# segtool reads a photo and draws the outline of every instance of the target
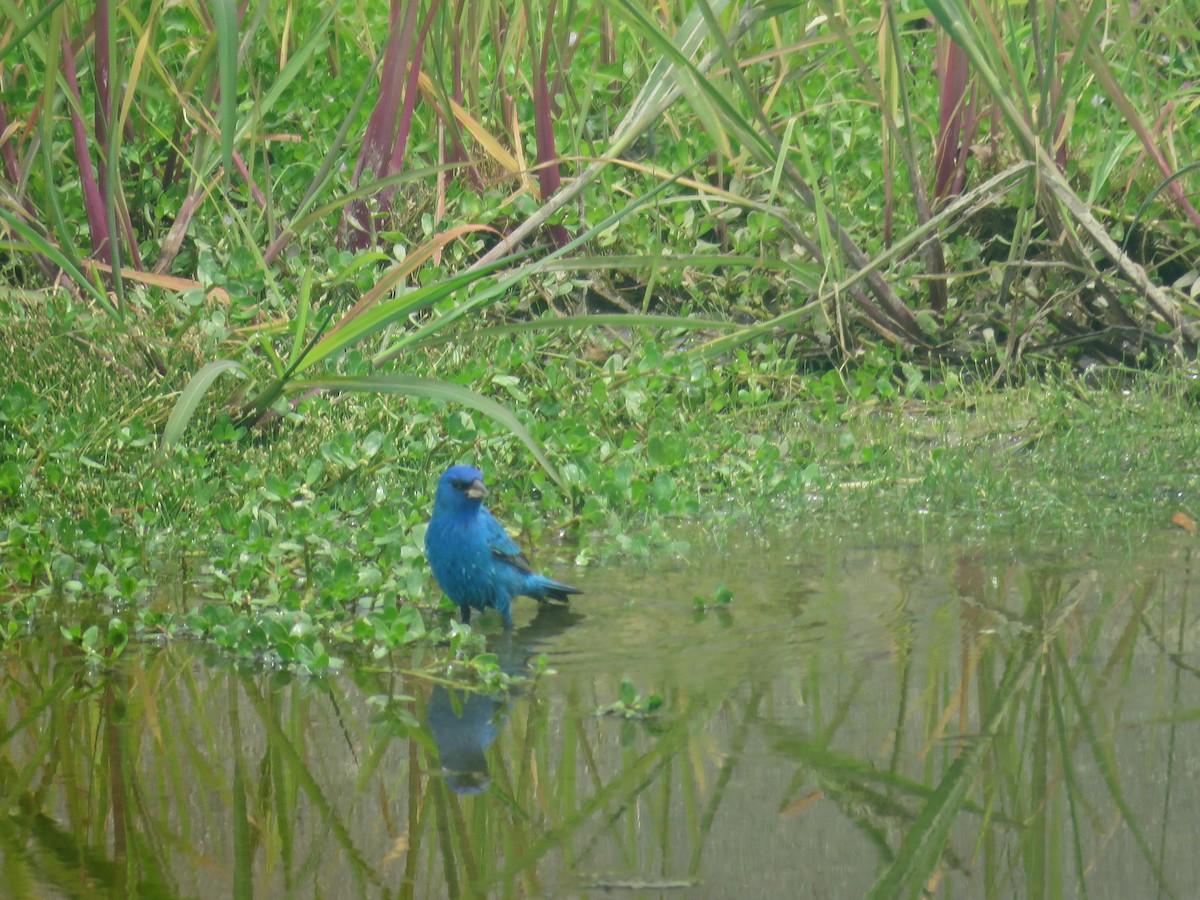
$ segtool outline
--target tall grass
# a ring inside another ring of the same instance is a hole
[[[753,321],[697,351],[720,354],[745,341],[801,333],[843,355],[880,341],[951,358],[1081,354],[1127,363],[1168,348],[1190,355],[1197,338],[1190,292],[1198,246],[1193,149],[1177,137],[1188,89],[1181,55],[1196,35],[1178,5],[1153,24],[1114,8],[1070,2],[1039,8],[944,0],[930,4],[933,22],[886,2],[850,10],[835,4],[577,2],[446,3],[397,0],[381,5],[184,3],[3,0],[8,26],[0,35],[0,218],[9,277],[30,286],[58,283],[109,320],[118,339],[138,341],[163,390],[180,390],[190,373],[227,358],[250,377],[223,395],[247,424],[261,423],[274,404],[320,387],[292,382],[300,356],[347,389],[358,374],[345,361],[359,352],[384,368],[358,387],[373,391],[400,362],[397,346],[502,318],[506,308],[562,289],[572,312],[587,312],[589,287],[624,304],[607,279],[633,283],[643,310],[753,312]],[[190,388],[167,436],[169,445],[212,384],[208,373]],[[691,259],[721,255],[735,297]],[[565,316],[553,327],[589,327],[588,318]],[[350,327],[368,313],[381,316],[382,327]]]

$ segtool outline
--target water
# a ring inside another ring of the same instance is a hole
[[[938,896],[1190,896],[1200,874],[1194,843],[1200,799],[1200,692],[1191,541],[1180,539],[1151,558],[1116,559],[920,546],[879,549],[796,546],[782,535],[694,542],[689,555],[571,572],[569,580],[587,592],[568,610],[536,611],[532,601],[518,601],[516,634],[490,638],[507,666],[543,652],[555,672],[513,697],[464,695],[402,673],[401,657],[323,681],[243,669],[188,645],[133,649],[107,671],[89,665],[61,641],[48,638],[6,655],[0,697],[0,896],[435,896],[842,897],[910,895],[925,884]],[[641,696],[661,695],[662,709],[645,718],[595,714],[620,699],[624,680]],[[693,597],[712,598],[719,582],[734,592],[730,606],[696,611]]]

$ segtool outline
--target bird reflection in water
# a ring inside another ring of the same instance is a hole
[[[457,794],[470,795],[482,793],[491,783],[486,755],[488,747],[494,742],[505,719],[510,696],[504,692],[482,693],[449,689],[441,685],[434,685],[427,707],[428,722],[438,752],[439,763],[449,788]],[[582,616],[566,606],[541,605],[536,616],[527,626],[502,636],[496,649],[500,667],[507,675],[524,674],[527,661],[538,653],[540,642],[574,625]]]

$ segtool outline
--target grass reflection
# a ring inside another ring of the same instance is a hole
[[[1191,555],[1106,574],[1101,566],[934,554],[845,561],[788,580],[827,585],[788,594],[795,621],[758,629],[759,618],[780,622],[768,579],[756,590],[737,584],[738,605],[720,631],[682,603],[551,613],[492,646],[504,668],[514,672],[542,652],[559,671],[509,694],[456,692],[415,673],[399,658],[323,681],[214,663],[189,645],[129,648],[119,660],[98,661],[56,636],[23,635],[5,645],[0,696],[0,851],[4,896],[97,893],[185,896],[363,895],[481,897],[636,889],[660,893],[692,889],[721,897],[745,884],[757,896],[780,896],[805,886],[835,895],[1128,896],[1129,892],[1179,897],[1195,876],[1192,770],[1200,696],[1192,652]],[[662,708],[642,718],[596,715],[627,690],[626,679],[662,695]],[[643,637],[596,648],[613,627],[603,616],[627,616]]]

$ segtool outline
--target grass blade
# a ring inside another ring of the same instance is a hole
[[[203,367],[193,376],[180,394],[164,428],[159,451],[160,457],[178,442],[205,393],[218,377],[225,372],[233,370],[245,370],[240,362],[230,359],[212,361]]]
[[[222,158],[226,177],[230,178],[233,170],[233,153],[237,122],[237,102],[236,98],[238,39],[238,23],[237,12],[233,0],[214,0],[212,7],[218,45],[218,72],[220,88],[219,104]]]

